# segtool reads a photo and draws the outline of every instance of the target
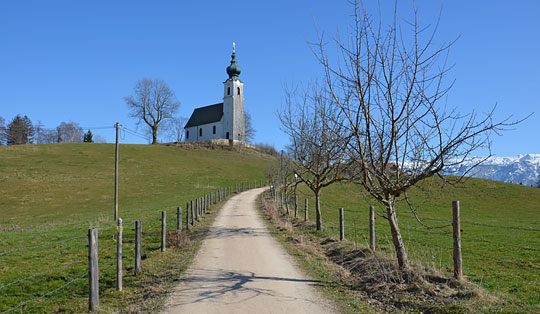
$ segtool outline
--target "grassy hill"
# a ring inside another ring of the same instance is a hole
[[[114,144],[88,144],[13,145],[0,147],[0,312],[22,302],[42,295],[81,275],[86,271],[87,245],[86,233],[89,227],[97,227],[103,230],[100,234],[100,258],[103,287],[114,288],[115,224],[113,220],[114,208]],[[264,179],[265,170],[274,160],[271,156],[249,151],[239,152],[225,149],[183,148],[161,145],[120,145],[119,178],[119,212],[124,221],[126,243],[124,265],[129,269],[132,265],[133,233],[134,221],[140,218],[143,222],[143,251],[148,252],[159,247],[159,222],[161,210],[168,213],[168,230],[175,229],[176,206],[185,207],[186,202],[223,187],[238,183]],[[32,302],[24,307],[25,312],[59,311],[78,312],[87,308],[86,292],[87,282],[86,277],[43,299]],[[66,242],[3,254],[14,249],[37,246],[74,237],[79,237]],[[48,273],[4,287],[8,283],[44,271]]]
[[[451,222],[452,218],[452,200],[460,200],[461,209],[462,247],[464,273],[467,279],[485,288],[494,295],[501,297],[504,311],[540,311],[540,189],[495,181],[480,179],[469,179],[465,184],[457,186],[447,186],[441,190],[441,180],[434,177],[419,188],[412,189],[409,195],[419,216],[424,223],[435,228],[429,229],[422,227],[416,220],[405,202],[398,204],[398,215],[402,234],[412,260],[432,267],[448,277],[452,276],[453,269],[452,252],[453,243]],[[337,184],[323,190],[321,199],[324,231],[338,238],[339,232],[339,208],[344,207],[346,238],[353,242],[356,228],[357,243],[367,245],[369,236],[368,214],[369,204],[375,205],[377,213],[384,214],[384,209],[363,195],[361,188],[352,184]],[[393,254],[388,222],[377,214],[376,221],[376,239],[379,252]],[[300,217],[303,217],[304,198],[309,198],[310,209],[309,216],[312,222],[315,218],[313,194],[303,185],[299,191]]]
[[[128,289],[123,295],[114,293],[115,232],[113,216],[114,166],[114,144],[51,144],[47,145],[0,146],[0,312],[25,301],[38,297],[82,275],[87,269],[87,228],[100,227],[100,259],[102,306],[106,312],[120,309],[131,302]],[[405,204],[399,204],[399,221],[411,259],[431,266],[450,277],[452,268],[451,200],[461,200],[462,238],[464,273],[469,280],[482,286],[509,304],[501,311],[537,311],[540,307],[540,189],[474,178],[461,186],[439,189],[440,181],[434,179],[420,188],[412,190],[410,194],[419,215],[426,224],[442,228],[424,229],[415,219]],[[263,179],[265,171],[275,160],[267,155],[218,149],[190,149],[159,145],[120,145],[119,209],[125,225],[124,265],[128,274],[132,265],[133,223],[137,218],[143,221],[143,251],[147,255],[142,266],[163,263],[157,254],[159,243],[160,212],[165,209],[168,214],[168,229],[175,229],[175,208],[216,189],[236,183]],[[322,191],[323,224],[328,233],[338,236],[338,208],[345,208],[347,238],[353,242],[356,228],[357,242],[366,244],[368,235],[368,201],[359,187],[349,184],[337,184]],[[24,312],[81,312],[87,309],[87,279],[84,278],[42,299],[25,304]],[[377,246],[380,252],[392,254],[387,221],[377,216]],[[298,191],[301,214],[305,197],[310,198],[310,220],[315,218],[312,195],[304,186]],[[5,254],[1,252],[73,238],[80,237],[66,242]],[[8,283],[45,271],[48,272],[3,288]]]

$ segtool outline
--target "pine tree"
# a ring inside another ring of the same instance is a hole
[[[7,145],[18,145],[31,143],[33,142],[34,130],[31,120],[25,115],[24,117],[17,115],[11,122],[8,126],[7,131]]]
[[[93,140],[93,135],[91,131],[89,129],[88,132],[84,134],[83,142],[86,143],[91,143],[95,142]]]

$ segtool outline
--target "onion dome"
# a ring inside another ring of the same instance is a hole
[[[238,77],[241,72],[241,68],[239,66],[236,61],[235,48],[235,43],[233,43],[233,52],[231,58],[231,63],[227,68],[226,70],[228,75],[229,75],[229,79],[234,80],[238,80]]]

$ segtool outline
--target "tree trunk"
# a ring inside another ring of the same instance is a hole
[[[152,144],[156,144],[157,142],[157,127],[152,127]]]
[[[395,209],[395,204],[390,201],[386,204],[387,210],[387,214],[389,223],[392,235],[392,239],[394,244],[395,249],[399,267],[402,270],[407,269],[409,266],[408,258],[405,246],[399,228],[397,215]]]
[[[316,191],[315,192],[315,198],[316,216],[316,229],[320,231],[321,229],[322,231],[322,220],[320,204],[320,191],[318,190]]]

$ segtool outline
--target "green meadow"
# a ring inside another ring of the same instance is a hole
[[[212,191],[238,183],[264,179],[267,168],[275,161],[273,157],[251,151],[240,152],[224,149],[185,148],[161,145],[120,145],[119,212],[124,221],[124,256],[125,290],[122,294],[115,291],[116,226],[113,220],[114,174],[114,144],[49,144],[45,145],[0,146],[0,313],[27,301],[33,300],[16,310],[30,313],[53,312],[77,313],[87,311],[87,233],[89,228],[100,228],[99,240],[101,308],[106,312],[119,311],[138,299],[134,295],[144,290],[131,288],[145,285],[141,278],[133,276],[134,220],[141,219],[143,227],[143,269],[149,278],[165,271],[163,262],[175,260],[174,250],[159,253],[161,211],[167,211],[167,230],[175,230],[176,207]],[[412,261],[430,266],[447,276],[452,275],[452,200],[459,200],[461,204],[463,263],[466,278],[484,288],[505,304],[500,311],[540,312],[540,189],[480,179],[470,179],[464,185],[440,187],[440,181],[434,179],[410,191],[410,196],[421,220],[435,229],[424,228],[418,223],[405,203],[399,203],[399,223]],[[351,184],[337,184],[323,190],[321,199],[325,232],[337,237],[340,206],[345,210],[346,238],[367,245],[368,229],[368,206],[374,204],[379,214],[383,214],[383,208],[370,202],[359,187]],[[387,222],[378,214],[376,220],[377,251],[392,255],[391,239]],[[299,190],[299,216],[303,217],[304,198],[309,198],[309,217],[312,222],[315,217],[312,194],[303,185]],[[189,249],[191,256],[197,251],[194,247]]]
[[[461,212],[463,270],[467,279],[483,287],[493,295],[500,298],[501,302],[508,305],[506,311],[540,312],[540,189],[536,188],[480,179],[469,179],[463,185],[441,187],[441,179],[435,178],[408,192],[421,221],[434,229],[425,228],[418,222],[405,202],[400,203],[398,207],[399,224],[407,247],[410,259],[414,262],[430,266],[449,278],[453,273],[453,263],[452,254],[453,242],[451,222],[452,218],[452,200],[459,200]],[[382,216],[384,209],[364,195],[360,187],[352,184],[335,184],[323,190],[321,200],[323,226],[326,232],[337,238],[339,234],[339,208],[344,207],[346,239],[359,243],[368,246],[369,230],[369,204],[374,205],[376,209],[376,245],[379,252],[393,254],[393,250],[388,223]],[[312,193],[304,186],[300,186],[298,192],[299,202],[299,216],[303,219],[305,198],[309,199],[309,219],[315,222],[314,199]]]
[[[134,220],[141,220],[143,229],[143,267],[153,271],[159,258],[160,228],[161,211],[167,211],[167,230],[176,229],[176,208],[191,200],[235,183],[261,181],[273,157],[253,151],[239,151],[225,149],[185,148],[162,145],[120,145],[119,174],[119,215],[124,221],[124,253],[125,293],[114,294],[116,263],[116,227],[114,219],[114,144],[80,144],[0,146],[0,313],[31,299],[18,310],[30,313],[53,312],[84,312],[88,309],[87,246],[88,228],[99,228],[99,249],[101,308],[107,311],[116,311],[130,302],[130,282],[137,286],[137,278],[132,276],[134,241]]]

